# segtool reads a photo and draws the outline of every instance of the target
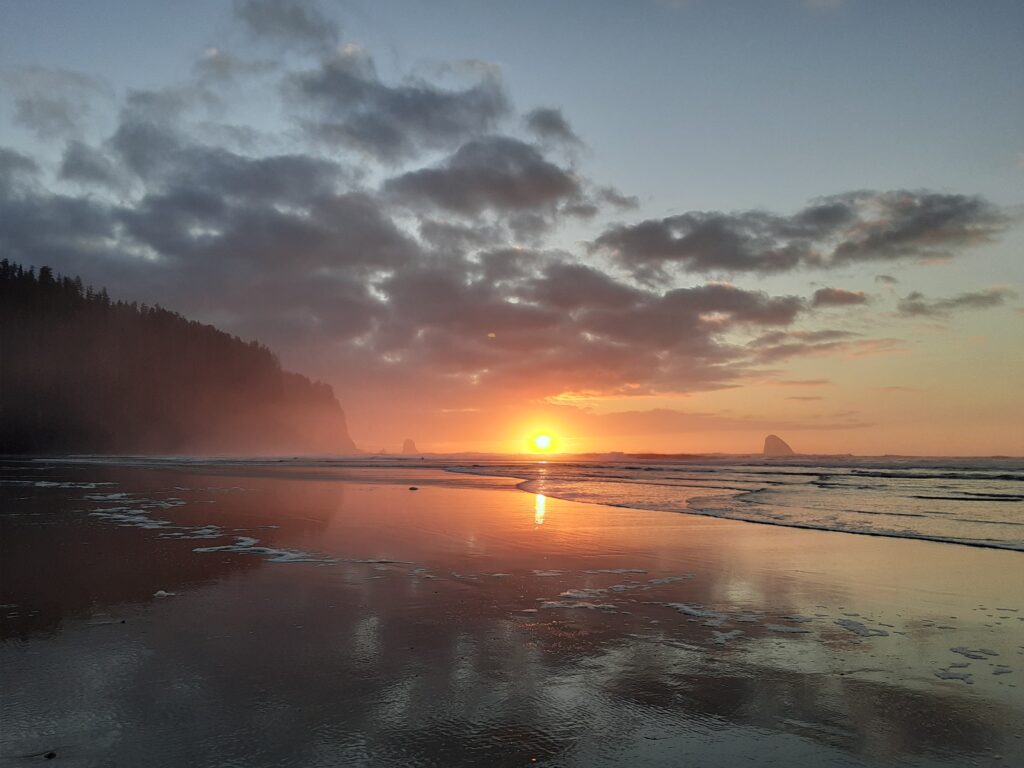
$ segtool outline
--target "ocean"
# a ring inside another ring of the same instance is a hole
[[[1024,459],[1003,457],[974,458],[801,456],[784,459],[722,455],[644,459],[559,459],[429,456],[421,458],[377,456],[332,458],[326,457],[263,458],[185,457],[76,457],[56,462],[158,468],[247,467],[254,471],[270,466],[296,473],[345,473],[376,469],[440,469],[451,473],[520,479],[521,490],[547,497],[619,507],[709,516],[765,524],[867,535],[907,538],[1024,551]]]
[[[687,460],[572,462],[524,462],[448,467],[452,471],[522,478],[524,490],[562,499],[625,507],[712,516],[758,523],[872,535],[911,538],[1024,551],[1024,460],[995,458],[940,459],[907,457],[854,458],[818,457],[767,460],[759,457],[704,457]]]

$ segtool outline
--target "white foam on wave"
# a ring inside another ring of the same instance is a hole
[[[730,619],[730,615],[727,613],[706,608],[700,604],[693,604],[672,602],[662,604],[667,607],[671,608],[682,614],[693,617],[706,619],[705,625],[709,626],[719,626]]]
[[[948,649],[952,652],[959,654],[967,658],[977,660],[985,660],[990,657],[999,656],[998,652],[986,648],[972,649],[965,646],[959,646]]]
[[[180,531],[162,533],[160,537],[167,538],[190,539],[215,539],[223,537],[226,533],[218,526],[212,524],[197,528]]]
[[[778,633],[801,634],[810,634],[810,630],[799,626],[783,625],[770,623],[766,623],[764,626],[767,630]]]
[[[956,680],[961,681],[967,684],[973,684],[973,674],[969,672],[954,671],[950,669],[939,669],[933,673],[937,677],[944,680]]]
[[[719,645],[723,645],[744,635],[743,631],[738,629],[723,631],[713,630],[712,633],[713,638],[712,642]]]
[[[835,624],[853,633],[863,637],[884,636],[889,636],[889,632],[885,630],[868,627],[864,623],[848,618],[834,620]]]
[[[694,578],[694,574],[693,573],[649,579],[648,584],[656,586],[669,584],[687,580]]]
[[[167,520],[152,518],[147,511],[126,507],[98,510],[88,513],[94,517],[101,518],[121,526],[148,529],[157,529],[171,527],[172,523]]]
[[[23,487],[30,487],[56,489],[75,489],[88,490],[106,486],[112,486],[116,484],[112,482],[65,482],[34,480],[10,479],[0,480],[0,485],[7,485]]]
[[[541,609],[581,609],[608,612],[619,612],[616,605],[604,603],[595,603],[587,601],[543,601],[540,606]]]
[[[283,563],[305,562],[322,563],[338,563],[338,559],[318,556],[299,550],[293,550],[262,546],[258,546],[258,539],[252,537],[240,536],[233,544],[207,547],[194,548],[192,552],[205,553],[228,553],[261,555],[267,558],[268,562]]]
[[[607,589],[593,588],[595,589],[572,589],[561,592],[559,596],[570,598],[577,600],[586,600],[600,597],[608,593]]]

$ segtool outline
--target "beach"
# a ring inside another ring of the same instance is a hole
[[[1024,761],[1024,563],[1020,552],[955,544],[794,528],[695,515],[570,501],[523,491],[519,480],[404,466],[223,463],[148,465],[12,461],[1,464],[0,655],[4,691],[0,711],[0,765],[29,765],[48,756],[64,765],[381,765],[845,765],[1013,765]]]

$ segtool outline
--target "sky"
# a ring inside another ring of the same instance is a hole
[[[759,452],[765,434],[780,434],[800,453],[1024,455],[1024,5],[1018,2],[594,0],[536,2],[267,0],[89,2],[0,0],[0,257],[76,275],[119,298],[157,304],[271,346],[287,367],[332,383],[348,415],[352,438],[366,450],[395,450],[409,437],[424,451],[521,451],[537,433],[550,433],[561,451]]]

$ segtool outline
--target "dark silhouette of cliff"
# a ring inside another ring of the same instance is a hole
[[[110,300],[105,291],[84,287],[80,279],[57,276],[48,268],[28,269],[0,260],[0,453],[230,453],[235,454],[352,453],[357,451],[347,432],[344,414],[330,386],[283,370],[275,356],[263,345],[243,340],[165,309]]]

